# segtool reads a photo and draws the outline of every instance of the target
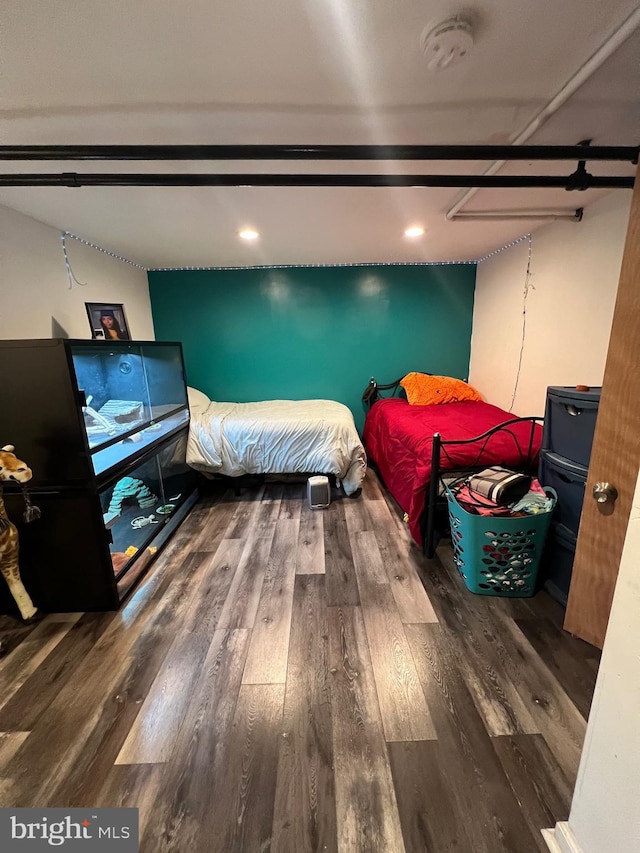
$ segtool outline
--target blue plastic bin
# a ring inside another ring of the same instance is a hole
[[[454,494],[447,488],[447,494],[454,559],[468,589],[475,594],[509,597],[529,597],[535,594],[538,569],[551,519],[553,508],[545,512],[522,517],[484,516],[468,513],[458,502]],[[558,496],[551,487],[545,487],[545,493],[556,501]]]

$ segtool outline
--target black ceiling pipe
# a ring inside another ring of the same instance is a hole
[[[640,146],[566,146],[456,145],[32,145],[0,146],[0,160],[267,160],[535,160],[568,160],[578,159],[620,161],[637,163],[640,150]]]
[[[236,187],[244,186],[319,187],[467,187],[520,188],[534,187],[549,188],[562,188],[570,190],[585,190],[591,188],[614,189],[633,189],[634,177],[608,176],[595,176],[582,172],[567,176],[535,176],[465,175],[397,175],[377,174],[369,175],[335,174],[225,174],[82,173],[68,172],[56,174],[0,174],[0,186],[64,186],[71,187],[94,186],[219,186]]]

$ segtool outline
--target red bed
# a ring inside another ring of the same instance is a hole
[[[530,418],[514,421],[514,415],[488,403],[466,401],[427,406],[411,405],[403,398],[391,397],[373,402],[365,420],[363,437],[368,459],[378,470],[385,484],[403,511],[408,514],[410,531],[415,541],[429,553],[430,543],[425,543],[425,509],[433,465],[434,434],[438,433],[441,439],[436,446],[436,466],[439,457],[439,474],[444,471],[479,468],[497,464],[522,469],[534,465],[541,442],[542,428]],[[506,422],[511,422],[488,437],[482,434]]]

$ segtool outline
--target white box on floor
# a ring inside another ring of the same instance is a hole
[[[311,476],[307,482],[307,492],[308,502],[311,509],[325,508],[330,505],[331,493],[329,480],[327,476]]]

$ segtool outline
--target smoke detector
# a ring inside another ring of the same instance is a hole
[[[426,27],[421,36],[421,46],[427,61],[427,68],[431,71],[440,71],[460,62],[470,51],[474,43],[471,22],[462,15],[456,15],[434,25]]]

